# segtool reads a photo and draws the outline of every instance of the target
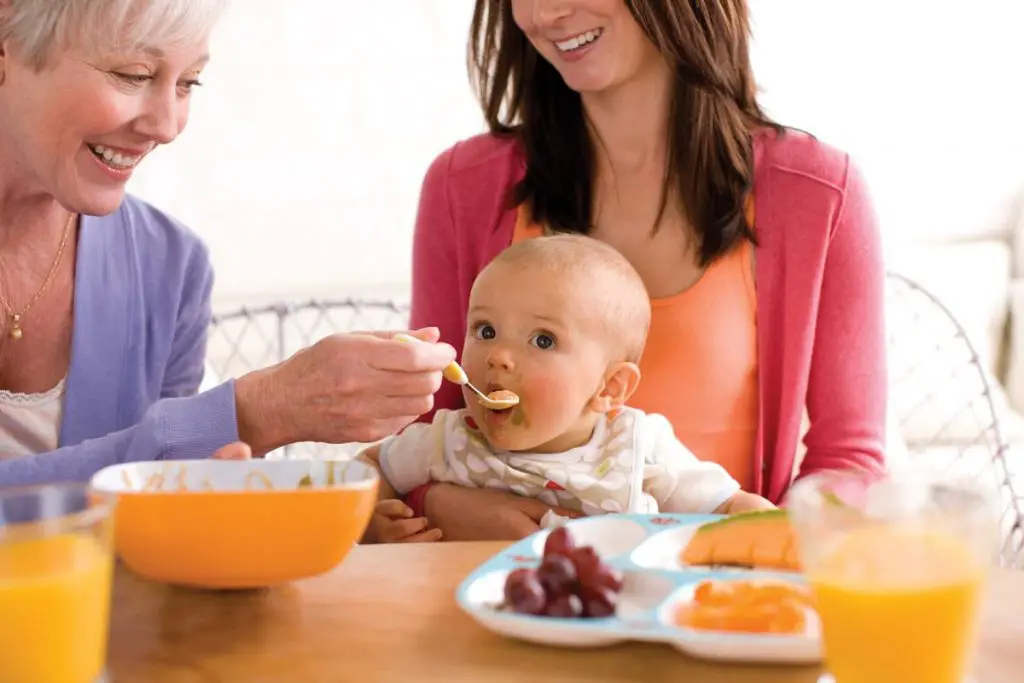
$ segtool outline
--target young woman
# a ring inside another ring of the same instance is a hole
[[[412,325],[438,325],[443,340],[460,349],[467,329],[466,308],[470,284],[483,266],[508,244],[548,232],[583,232],[617,247],[640,272],[651,298],[653,318],[634,407],[668,416],[679,438],[700,457],[719,462],[747,489],[780,503],[794,476],[796,452],[804,427],[806,452],[797,476],[821,469],[880,469],[886,409],[886,377],[883,323],[883,272],[879,231],[863,179],[847,154],[771,122],[757,103],[749,53],[748,9],[746,0],[477,0],[471,35],[471,68],[491,133],[454,144],[431,164],[423,185],[414,243]],[[546,509],[506,494],[436,485],[415,490],[408,500],[450,539],[516,537],[534,530]],[[454,408],[463,401],[456,387],[445,386],[435,406]]]

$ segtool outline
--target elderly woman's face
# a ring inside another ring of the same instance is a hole
[[[116,210],[123,198],[125,185],[137,165],[155,146],[173,141],[186,126],[191,92],[207,59],[206,41],[186,49],[152,50],[130,55],[110,55],[98,58],[71,51],[53,56],[45,68],[37,71],[20,58],[16,48],[6,44],[0,59],[0,158],[29,189],[37,189],[53,196],[70,209],[92,215],[106,215]]]

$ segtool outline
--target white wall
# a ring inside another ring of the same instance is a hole
[[[780,121],[806,129],[852,153],[867,173],[889,244],[970,235],[1000,229],[1007,198],[1024,186],[1024,91],[1020,86],[1024,72],[1024,2],[1013,0],[751,0],[755,22],[754,63],[765,91],[764,102]]]
[[[153,155],[133,180],[132,191],[157,203],[195,228],[210,243],[218,273],[216,296],[219,307],[243,300],[302,294],[334,295],[381,290],[405,294],[412,226],[422,176],[431,159],[453,141],[483,129],[468,83],[464,57],[472,0],[395,0],[361,3],[326,3],[316,0],[235,0],[212,43],[213,59],[194,98],[191,123],[180,140]]]
[[[360,3],[325,3],[315,0],[236,0],[214,41],[214,60],[194,101],[192,121],[184,136],[141,167],[131,189],[191,224],[210,243],[219,273],[217,305],[289,295],[339,295],[371,292],[404,293],[408,277],[409,245],[421,177],[432,157],[454,141],[483,129],[469,88],[463,60],[472,0],[394,0]],[[1024,141],[1020,76],[1024,60],[1024,4],[1016,0],[974,0],[970,3],[920,0],[752,0],[755,24],[754,59],[768,109],[781,122],[804,128],[854,153],[869,176],[890,243],[999,229],[1006,196],[1022,184]]]

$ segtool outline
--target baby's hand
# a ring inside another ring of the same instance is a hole
[[[412,542],[434,542],[441,539],[442,534],[440,529],[427,529],[428,521],[425,517],[413,518],[413,511],[400,500],[385,500],[378,503],[371,521],[370,537],[377,543]]]

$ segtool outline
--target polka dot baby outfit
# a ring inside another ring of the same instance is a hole
[[[572,450],[556,454],[501,451],[490,446],[467,411],[438,410],[431,424],[416,423],[380,444],[381,473],[400,495],[431,481],[453,483],[467,487],[505,490],[588,515],[612,512],[711,512],[740,490],[737,482],[718,464],[698,460],[675,436],[666,418],[627,407],[599,421],[589,442]]]

